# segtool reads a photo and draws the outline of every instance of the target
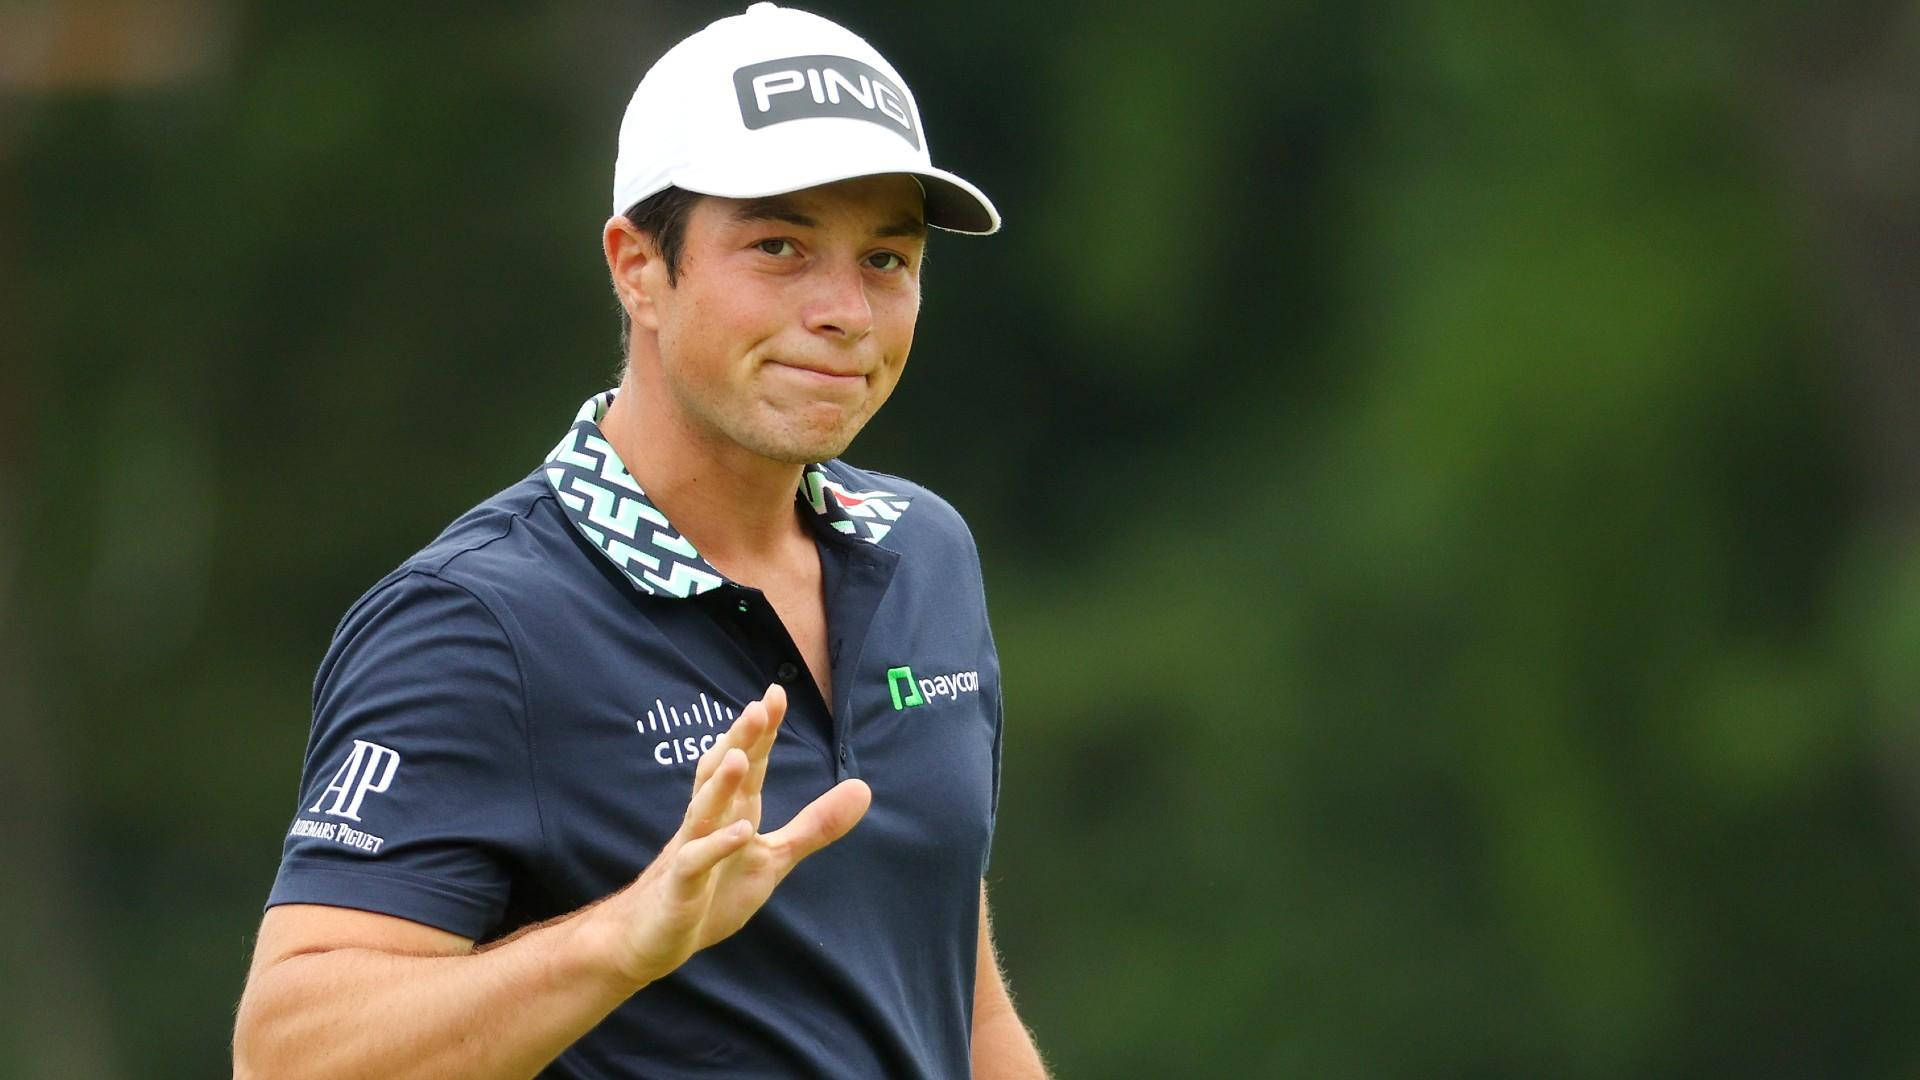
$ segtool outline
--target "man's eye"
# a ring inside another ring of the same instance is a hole
[[[755,246],[767,254],[778,257],[782,257],[793,254],[793,245],[791,241],[786,239],[769,239],[758,242]]]
[[[904,257],[894,252],[878,252],[868,257],[868,264],[879,270],[891,270],[903,268],[906,264]]]

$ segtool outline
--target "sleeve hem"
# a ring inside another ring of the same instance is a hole
[[[362,910],[411,920],[477,941],[498,923],[504,905],[443,882],[384,869],[324,866],[301,860],[288,860],[281,868],[265,907],[295,903],[316,904]]]

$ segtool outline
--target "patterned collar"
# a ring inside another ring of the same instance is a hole
[[[686,598],[717,589],[728,582],[651,502],[598,428],[617,391],[609,390],[588,399],[579,410],[571,428],[546,458],[545,474],[573,526],[637,588],[649,595]],[[909,507],[911,499],[885,491],[854,491],[831,479],[824,464],[807,465],[795,500],[814,514],[819,524],[845,535],[877,545]]]

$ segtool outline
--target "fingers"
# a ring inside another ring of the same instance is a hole
[[[697,762],[693,790],[698,790],[712,774],[729,747],[741,745],[746,741],[757,738],[760,725],[765,724],[765,709],[761,702],[757,701],[748,704],[730,728],[719,736]]]
[[[788,868],[829,844],[845,836],[864,815],[871,803],[871,790],[864,781],[850,778],[841,782],[811,802],[783,827],[767,835],[767,841],[786,855]]]
[[[776,682],[768,686],[761,699],[770,721],[770,727],[766,734],[770,737],[772,729],[777,727],[784,717],[787,706],[787,699],[785,689]]]
[[[750,822],[739,820],[726,827],[692,840],[681,847],[674,859],[673,890],[679,899],[690,899],[698,895],[703,886],[703,879],[719,862],[742,849],[753,836],[753,829]]]
[[[696,765],[694,787],[696,792],[711,774],[729,747],[738,747],[747,752],[752,769],[745,790],[748,795],[757,795],[761,790],[771,749],[787,707],[787,699],[784,689],[777,684],[771,684],[761,698],[749,703],[728,730],[720,735]]]
[[[771,752],[787,707],[785,690],[777,684],[771,684],[762,699],[766,724],[757,733],[757,738],[741,744],[749,755],[750,769],[743,785],[744,792],[751,796],[761,793],[770,758]]]
[[[689,803],[681,828],[681,837],[691,839],[707,836],[736,816],[733,805],[749,769],[746,754],[736,747],[724,748],[709,777],[697,787]],[[753,823],[747,822],[750,831]]]
[[[695,780],[696,786],[706,778],[728,746],[739,746],[752,754],[758,744],[764,742],[770,746],[772,733],[777,729],[786,709],[785,690],[773,683],[761,698],[749,703],[728,730],[722,733],[697,763]]]

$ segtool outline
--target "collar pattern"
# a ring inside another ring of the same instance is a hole
[[[568,431],[546,458],[544,472],[572,525],[638,589],[650,595],[687,599],[719,588],[728,582],[665,517],[636,482],[597,426],[617,392],[611,389],[586,400]],[[852,538],[878,544],[908,509],[912,499],[889,491],[855,491],[831,478],[823,464],[806,465],[795,501],[814,515],[820,525]]]

